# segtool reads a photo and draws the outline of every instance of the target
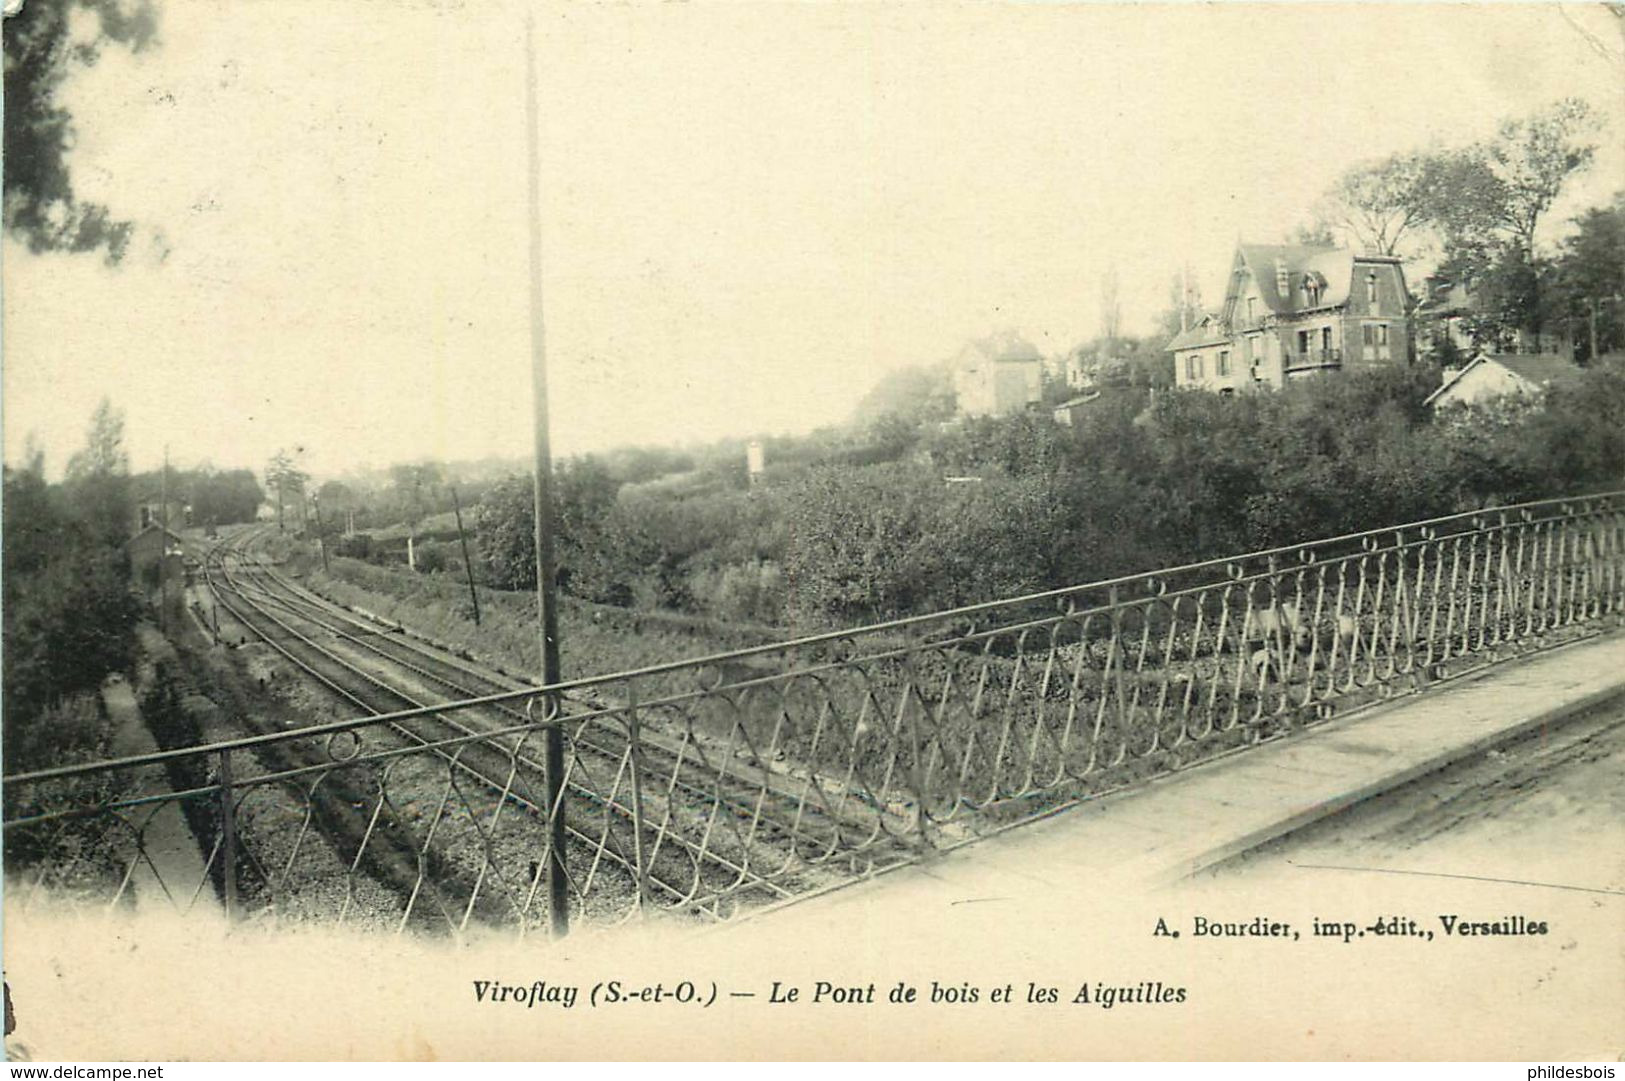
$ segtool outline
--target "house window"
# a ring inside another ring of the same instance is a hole
[[[1256,297],[1250,296],[1246,298],[1246,308],[1247,316],[1250,321],[1256,318]]]
[[[1362,325],[1362,343],[1364,356],[1368,359],[1390,359],[1390,348],[1389,325],[1385,323],[1368,323]]]
[[[1366,277],[1366,295],[1367,303],[1371,311],[1375,312],[1378,307],[1378,297],[1377,276],[1374,271],[1368,273]]]
[[[1324,353],[1329,355],[1332,348],[1332,328],[1328,326],[1322,328],[1321,335],[1321,347]]]
[[[1230,355],[1229,351],[1219,351],[1217,361],[1217,374],[1220,376],[1227,376],[1231,373]]]
[[[1187,356],[1187,379],[1192,380],[1198,380],[1202,378],[1204,374],[1201,354],[1193,353]]]
[[[1311,351],[1312,331],[1306,330],[1300,330],[1297,335],[1298,345],[1298,351],[1300,355],[1306,355]]]

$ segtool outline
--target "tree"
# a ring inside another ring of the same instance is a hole
[[[1598,123],[1589,106],[1581,99],[1566,98],[1527,117],[1503,122],[1495,138],[1486,147],[1487,163],[1501,186],[1502,196],[1498,224],[1529,253],[1534,253],[1538,225],[1571,176],[1587,167],[1595,154],[1595,145],[1582,141],[1597,130]]]
[[[1575,220],[1576,230],[1564,243],[1555,269],[1558,303],[1568,316],[1586,329],[1579,338],[1582,356],[1590,361],[1625,346],[1621,311],[1625,304],[1625,192],[1620,192],[1609,207],[1591,208]]]
[[[1112,356],[1121,328],[1121,307],[1119,297],[1119,282],[1116,267],[1110,267],[1102,277],[1100,301],[1101,333],[1106,354]]]
[[[26,434],[22,456],[23,460],[22,470],[44,477],[45,469],[45,452],[37,431],[31,430]]]
[[[615,575],[605,566],[622,554],[628,538],[626,529],[612,530],[608,524],[621,486],[603,461],[588,454],[555,464],[552,490],[559,584],[593,599],[603,599],[613,591],[604,584]],[[534,493],[531,477],[510,477],[488,490],[475,511],[475,538],[487,569],[487,582],[499,589],[531,589],[535,588]]]
[[[1004,416],[967,418],[964,423],[933,438],[928,444],[931,461],[949,474],[985,474],[995,471],[1011,477],[1052,474],[1064,468],[1066,461],[1065,430],[1046,412],[1023,412]]]
[[[330,480],[323,483],[314,495],[327,515],[325,532],[347,532],[346,516],[358,508],[359,502],[356,492],[349,486],[337,480]]]
[[[124,420],[122,412],[114,408],[109,399],[104,397],[95,409],[88,429],[85,447],[71,456],[67,466],[68,479],[80,479],[90,475],[128,474],[128,455],[124,448]]]
[[[579,545],[590,543],[590,538],[615,503],[620,484],[613,477],[606,465],[596,456],[583,454],[555,465],[552,492],[555,503],[555,521],[561,536]]]
[[[1170,340],[1188,326],[1192,326],[1204,314],[1200,286],[1191,278],[1190,269],[1187,264],[1180,272],[1173,275],[1170,280],[1168,306],[1158,317],[1158,328],[1163,342]]]
[[[129,486],[128,454],[124,446],[124,416],[104,397],[95,409],[87,429],[85,446],[71,455],[67,466],[65,488],[77,517],[89,527],[96,538],[109,545],[118,545],[128,536],[133,516]]]
[[[893,369],[885,373],[861,399],[852,414],[852,425],[860,428],[873,424],[888,416],[897,416],[916,424],[947,419],[955,412],[955,396],[950,368],[945,365],[910,365]]]
[[[1548,320],[1551,299],[1545,294],[1552,270],[1537,248],[1538,229],[1571,176],[1587,167],[1594,155],[1595,145],[1585,141],[1598,127],[1589,105],[1571,97],[1525,117],[1505,121],[1490,141],[1433,157],[1419,189],[1425,212],[1443,241],[1445,265],[1453,275],[1476,280],[1482,328],[1478,338],[1508,342],[1518,330],[1539,333]]]
[[[1426,221],[1429,215],[1423,193],[1429,175],[1430,161],[1428,154],[1409,152],[1352,167],[1338,180],[1324,202],[1321,213],[1326,223],[1346,230],[1354,241],[1371,253],[1394,256],[1401,241],[1409,231]]]
[[[439,464],[426,463],[397,465],[390,468],[391,487],[389,497],[402,522],[407,526],[409,564],[416,568],[415,546],[417,531],[423,519],[433,512],[436,502],[436,493],[445,489],[445,476]]]
[[[293,454],[279,447],[268,463],[265,470],[266,486],[275,492],[277,500],[277,518],[279,530],[285,529],[285,506],[289,495],[297,496],[302,507],[305,488],[310,476],[296,466],[296,456],[304,448],[296,448]]]
[[[45,483],[37,456],[25,468],[4,470],[0,581],[5,680],[0,683],[0,713],[8,772],[21,772],[106,753],[107,724],[85,696],[94,691],[109,672],[127,666],[133,657],[133,628],[140,612],[128,584],[128,565],[123,548],[128,520],[120,505],[106,502],[109,491],[120,493],[127,484],[122,455],[122,419],[104,403],[92,425],[91,445],[75,456],[79,469],[56,491]]]
[[[250,522],[255,519],[260,505],[264,502],[265,494],[251,470],[238,469],[202,475],[195,480],[193,487],[194,521],[221,524]]]
[[[532,477],[512,476],[489,489],[478,506],[475,516],[475,530],[478,549],[486,567],[485,581],[494,588],[511,590],[534,589],[536,582],[534,523],[534,491]]]
[[[946,365],[926,366],[913,365],[892,370],[883,375],[860,401],[853,414],[851,428],[881,460],[895,460],[908,452],[918,441],[924,428],[954,416],[956,400],[950,369]]]
[[[104,251],[109,262],[118,262],[126,252],[134,224],[116,219],[107,208],[77,198],[67,163],[75,137],[72,118],[60,102],[61,89],[74,71],[93,65],[106,45],[117,44],[138,53],[155,42],[156,12],[152,0],[29,0],[20,11],[5,17],[4,227],[35,251]],[[93,19],[75,19],[80,12]]]
[[[1552,265],[1549,260],[1533,258],[1519,245],[1510,241],[1501,241],[1486,249],[1454,253],[1442,267],[1447,276],[1472,282],[1473,311],[1464,319],[1464,328],[1476,346],[1497,351],[1517,350],[1521,345],[1519,332],[1537,329],[1545,320],[1540,309],[1543,302],[1541,280],[1551,276]]]
[[[1290,235],[1289,243],[1303,246],[1320,247],[1334,247],[1338,244],[1334,226],[1323,217],[1318,215],[1312,220],[1298,225]]]

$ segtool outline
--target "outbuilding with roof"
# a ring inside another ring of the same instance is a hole
[[[1477,404],[1508,395],[1536,395],[1541,393],[1557,378],[1579,371],[1578,366],[1567,357],[1549,354],[1497,354],[1481,353],[1461,368],[1447,371],[1441,386],[1426,399],[1426,403],[1436,409],[1452,404]]]

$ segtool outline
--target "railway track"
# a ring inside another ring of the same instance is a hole
[[[635,744],[606,717],[602,702],[564,702],[570,749],[563,808],[572,864],[586,860],[588,884],[604,863],[621,870],[634,890],[641,872],[648,888],[670,907],[721,917],[724,904],[781,899],[828,884],[837,869],[816,865],[839,846],[842,823],[799,797],[701,766],[690,740],[645,730]],[[523,688],[514,681],[479,669],[342,609],[277,574],[251,551],[257,532],[247,531],[209,551],[203,561],[205,579],[217,603],[260,640],[345,702],[367,714],[421,709]],[[432,713],[386,724],[398,739],[425,748],[470,736],[453,752],[435,750],[452,768],[538,820],[547,820],[545,770],[523,747],[528,715],[506,703],[492,703],[453,715]],[[664,778],[657,791],[643,791],[630,807],[620,792],[635,755],[643,755],[643,774]],[[467,902],[471,913],[484,883],[483,869]]]
[[[807,845],[808,837],[836,838],[836,829],[847,831],[840,841],[847,847],[864,847],[882,833],[873,811],[878,801],[866,801],[867,820],[861,821],[834,800],[808,798],[814,791],[805,778],[778,772],[757,760],[758,773],[747,781],[695,759],[700,740],[687,730],[675,737],[653,725],[644,725],[639,732],[639,749],[655,775],[670,776],[675,793],[715,803],[756,834],[799,837],[803,847],[796,853],[803,862],[813,863],[832,854],[839,844]],[[470,664],[442,650],[417,643],[397,625],[360,617],[277,573],[258,560],[252,570],[264,580],[268,597],[278,604],[290,606],[331,632],[428,680],[456,698],[471,699],[535,686]],[[602,756],[618,758],[626,753],[625,732],[600,730],[596,733],[577,731],[576,744]],[[576,691],[563,694],[565,712],[587,714],[624,708],[627,703],[606,701],[602,695]],[[513,724],[529,724],[530,717],[509,705],[495,703],[488,707]],[[729,749],[710,746],[705,753],[726,755]]]
[[[826,803],[810,807],[806,783],[758,763],[760,775],[747,782],[696,760],[697,738],[686,732],[676,737],[648,724],[639,731],[639,749],[650,772],[670,778],[672,793],[710,802],[729,812],[739,825],[772,838],[799,837],[804,843],[797,856],[810,864],[831,854],[835,844],[805,847],[807,836],[834,837],[836,828],[855,829],[851,817],[842,818],[839,807]],[[398,626],[358,616],[267,568],[263,563],[255,563],[253,572],[261,577],[268,601],[297,612],[328,632],[427,680],[456,699],[468,700],[535,686],[468,664],[444,651],[417,643]],[[600,728],[596,733],[582,730],[574,734],[576,745],[607,760],[620,760],[627,752],[625,732]],[[601,694],[563,693],[565,713],[588,714],[624,707],[626,703],[606,701]],[[508,725],[527,724],[531,720],[524,712],[502,702],[487,707]],[[727,755],[727,748],[708,747],[707,753]],[[872,839],[848,834],[846,844]]]

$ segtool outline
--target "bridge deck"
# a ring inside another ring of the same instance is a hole
[[[859,917],[866,923],[887,926],[889,914],[905,910],[921,920],[976,901],[1016,901],[1042,895],[1096,893],[1107,883],[1138,886],[1171,883],[1495,745],[1574,716],[1625,691],[1625,632],[1493,668],[1477,677],[1343,719],[1088,804],[862,884],[775,911],[758,920],[782,933],[786,920],[815,925]]]

